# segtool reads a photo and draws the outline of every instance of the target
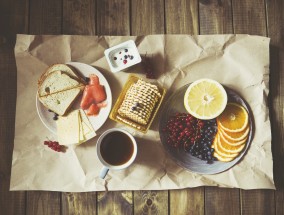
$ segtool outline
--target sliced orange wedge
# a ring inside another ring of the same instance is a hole
[[[214,151],[219,155],[225,158],[234,158],[238,156],[238,153],[230,153],[225,151],[220,147],[218,145],[218,133],[214,140],[213,145]]]
[[[239,141],[235,141],[227,139],[222,131],[219,132],[220,140],[221,142],[227,145],[232,146],[239,146],[245,144],[247,140],[248,136],[247,136],[243,139]]]
[[[244,149],[245,145],[245,144],[240,145],[236,146],[233,146],[228,144],[224,141],[223,141],[222,137],[221,139],[219,134],[218,136],[218,140],[217,143],[219,148],[226,152],[231,153],[237,153],[241,152]]]
[[[225,139],[228,139],[226,140],[237,142],[243,140],[247,138],[250,130],[249,126],[247,126],[243,131],[237,132],[230,132],[223,130],[220,126],[219,129],[220,133],[222,133]]]
[[[246,128],[248,124],[248,114],[245,108],[242,106],[236,103],[228,103],[225,109],[220,116],[217,117],[218,126],[220,126],[224,131],[233,132],[240,132],[246,129]]]

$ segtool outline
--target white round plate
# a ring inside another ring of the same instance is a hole
[[[96,131],[104,124],[108,117],[111,109],[112,103],[112,95],[110,87],[107,81],[103,75],[95,68],[89,65],[83,63],[75,62],[68,62],[70,63],[65,63],[73,67],[80,73],[81,73],[82,77],[89,77],[90,74],[94,74],[98,76],[99,78],[100,84],[104,86],[105,88],[106,93],[107,97],[106,102],[107,102],[107,106],[103,108],[101,108],[99,114],[96,116],[88,116],[88,118],[94,129]],[[38,114],[42,122],[52,133],[57,134],[56,123],[53,119],[54,113],[48,111],[48,109],[42,105],[42,104],[39,100],[37,94],[36,97],[36,106]],[[80,96],[81,97],[77,98],[76,102],[73,106],[75,110],[80,108],[80,102],[82,97]]]

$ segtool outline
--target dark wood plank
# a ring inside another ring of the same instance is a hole
[[[151,214],[160,214],[164,215],[168,214],[168,191],[136,191],[138,192],[134,192],[134,214],[148,215]]]
[[[29,34],[62,34],[62,1],[52,0],[53,1],[35,0],[30,0],[30,13]],[[27,214],[60,214],[60,210],[61,194],[58,192],[31,191],[30,191],[27,191]]]
[[[260,35],[265,36],[267,35],[266,22],[266,14],[264,2],[265,1],[259,0],[253,2],[248,0],[242,0],[238,1],[233,1],[233,20],[234,32],[237,33],[256,34]],[[275,214],[275,204],[274,191],[270,190],[241,190],[241,213],[245,215],[248,214]]]
[[[91,192],[89,193],[63,193],[62,198],[62,215],[73,215],[82,214],[82,215],[86,214],[91,215],[95,215],[97,210],[96,203],[96,192]]]
[[[36,215],[40,214],[49,215],[60,215],[60,209],[59,205],[60,201],[60,196],[58,192],[48,192],[34,191],[32,192],[27,192],[27,199],[26,214],[29,215]]]
[[[97,28],[97,35],[130,35],[130,8],[129,1],[125,0],[97,0],[97,20],[96,24]],[[118,191],[114,192],[98,192],[97,204],[97,208],[98,214],[121,214],[121,215],[133,213],[133,193],[129,191]]]
[[[130,15],[129,17],[130,10],[129,1],[127,0],[97,0],[97,34],[102,35],[129,35],[130,33]]]
[[[9,190],[11,170],[12,156],[14,137],[15,118],[17,81],[16,76],[17,73],[14,54],[14,48],[16,33],[27,33],[28,27],[28,0],[20,1],[10,0],[12,1],[0,1],[0,78],[1,82],[0,87],[0,161],[0,214],[25,214],[25,192],[10,192]]]
[[[272,137],[273,141],[272,148],[273,152],[274,168],[274,177],[276,185],[277,190],[275,191],[276,211],[276,215],[284,214],[284,173],[283,169],[284,157],[284,120],[283,116],[284,100],[283,102],[284,94],[284,45],[283,41],[284,35],[284,2],[281,0],[271,0],[267,1],[268,35],[271,39],[270,52],[270,104],[271,109],[270,109],[272,124]]]
[[[206,214],[214,215],[215,214],[217,215],[222,214],[239,215],[240,213],[240,204],[239,197],[240,197],[238,189],[225,188],[207,187],[205,190],[205,208]]]
[[[199,29],[198,28],[198,1],[196,0],[189,1],[187,0],[165,0],[165,17],[166,32],[169,34],[198,34]]]
[[[252,215],[256,214],[260,215],[275,214],[275,206],[274,191],[262,190],[255,190],[245,191],[241,190],[241,206],[242,214],[245,215]]]
[[[95,4],[95,0],[78,1],[76,0],[63,0],[63,33],[66,34],[71,34],[90,35],[94,35],[95,33],[95,21],[96,13]]]
[[[164,1],[160,0],[155,1],[149,0],[131,0],[131,24],[132,28],[131,33],[133,35],[161,34],[163,34],[165,30],[164,25]],[[134,191],[134,214],[161,214],[165,215],[168,214],[168,191]]]
[[[28,31],[28,22],[29,6],[29,2],[28,0],[18,1],[14,0],[6,1],[1,0],[3,1],[0,1],[0,18],[1,16],[0,23],[0,41],[4,42],[5,44],[10,43],[13,47],[15,40],[17,32],[18,33],[27,33]]]
[[[119,192],[115,191],[117,192],[98,192],[98,198],[97,196],[98,202],[97,204],[98,208],[98,215],[103,214],[101,215],[107,214],[128,215],[133,214],[133,194],[131,191],[127,191]]]
[[[211,1],[207,0],[202,0],[200,1],[199,2],[199,16],[200,30],[200,34],[214,34],[233,33],[232,13],[232,9],[231,0],[223,0],[225,1],[215,0]]]
[[[194,1],[178,0],[179,1],[172,0],[165,0],[165,15],[166,33],[171,34],[198,34],[199,29],[198,26],[198,1]],[[192,189],[174,190],[169,191],[169,208],[170,214],[204,214],[204,188],[202,187]]]
[[[191,189],[175,190],[171,190],[170,193],[170,214],[185,214],[189,215],[200,214],[204,214],[204,189],[202,188],[189,188]]]
[[[264,1],[262,0],[256,0],[252,1],[248,0],[233,0],[232,2],[233,14],[233,24],[235,33],[242,34],[247,34],[266,35],[266,23],[265,8]]]
[[[230,0],[220,1],[215,0],[211,1],[204,0],[199,3],[200,34],[224,34],[233,33],[232,13],[231,2]],[[231,214],[239,214],[240,212],[239,205],[240,207],[239,196],[239,189],[228,189],[213,187],[205,187],[205,211],[209,214],[224,214],[224,212]]]
[[[94,0],[79,1],[75,0],[63,0],[63,15],[62,34],[84,34],[91,35],[95,34],[95,21],[96,13],[95,4],[96,4]],[[84,193],[62,193],[62,200],[61,205],[62,211],[62,215],[83,214],[96,214],[97,209],[96,198],[97,195],[96,192],[88,192]]]
[[[62,1],[54,0],[47,1],[43,0],[30,0],[30,18],[29,33],[32,34],[60,34],[62,31]]]
[[[148,0],[132,0],[131,3],[131,34],[134,35],[160,34],[163,34],[165,30],[164,25],[164,1],[162,0],[154,0],[156,1]]]

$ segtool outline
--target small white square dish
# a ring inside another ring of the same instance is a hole
[[[106,57],[108,63],[112,72],[115,73],[126,69],[132,66],[141,62],[141,57],[136,46],[134,41],[133,40],[129,40],[129,41],[124,42],[105,50],[104,53]]]

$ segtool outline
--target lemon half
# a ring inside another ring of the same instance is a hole
[[[191,84],[186,91],[184,97],[184,104],[185,108],[190,114],[199,119],[209,120],[215,118],[221,114],[224,110],[226,106],[227,102],[227,94],[224,88],[221,84],[214,80],[208,79],[199,79]]]

